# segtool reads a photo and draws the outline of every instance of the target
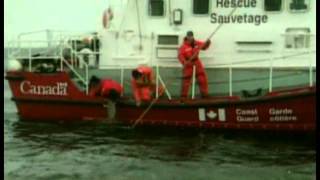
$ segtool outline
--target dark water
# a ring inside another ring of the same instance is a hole
[[[157,179],[210,179],[227,180],[231,179],[244,180],[280,180],[284,179],[297,180],[315,180],[316,155],[314,139],[310,136],[300,136],[248,133],[222,132],[193,130],[149,128],[129,129],[125,127],[102,124],[90,124],[73,125],[32,123],[18,121],[15,105],[10,101],[11,94],[9,90],[7,82],[5,82],[4,91],[4,161],[5,179],[47,179],[51,180],[70,179],[144,179],[148,180]]]

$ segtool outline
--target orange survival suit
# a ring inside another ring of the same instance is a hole
[[[117,82],[111,79],[103,79],[99,84],[91,89],[89,93],[92,96],[102,96],[108,98],[112,90],[118,92],[116,93],[121,94],[123,91],[123,89],[121,85]]]
[[[201,48],[201,50],[206,50],[210,45],[210,41],[205,42],[194,40],[193,44],[189,43],[185,37],[184,41],[179,50],[178,58],[180,62],[183,66],[183,79],[181,97],[185,98],[186,97],[188,96],[188,93],[191,82],[193,71],[193,65],[197,66],[196,67],[196,76],[198,83],[200,87],[200,91],[203,97],[209,96],[208,95],[208,82],[206,73],[204,69],[204,67],[198,56],[198,54],[200,50],[199,48]],[[192,57],[194,53],[198,53],[197,54],[194,59],[188,62],[187,61],[188,59]]]
[[[131,82],[133,93],[135,99],[138,104],[142,101],[149,101],[151,100],[151,96],[154,90],[155,90],[154,83],[154,77],[152,68],[147,66],[140,66],[133,71],[135,71],[139,72],[141,75],[138,79],[132,78]]]

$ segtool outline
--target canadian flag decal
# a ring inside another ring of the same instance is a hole
[[[198,110],[199,116],[199,120],[202,121],[211,120],[215,120],[217,119],[222,122],[226,121],[225,109],[223,108],[215,109],[211,109],[199,108]]]
[[[215,111],[211,110],[209,110],[206,114],[209,119],[215,119],[217,117],[217,113]]]

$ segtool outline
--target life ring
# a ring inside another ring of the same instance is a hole
[[[103,16],[103,26],[106,30],[108,27],[109,20],[110,22],[113,18],[113,13],[110,7],[104,11]]]

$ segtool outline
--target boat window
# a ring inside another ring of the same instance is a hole
[[[282,0],[264,0],[264,7],[265,11],[280,11],[282,7]]]
[[[289,49],[294,49],[309,48],[310,46],[310,29],[308,28],[288,28],[286,29],[285,40],[285,47]]]
[[[164,0],[149,0],[149,15],[152,16],[164,16]]]
[[[193,0],[193,13],[196,14],[202,15],[209,14],[209,0]]]
[[[179,39],[177,35],[158,35],[158,44],[161,45],[178,45],[178,39]]]
[[[289,7],[291,11],[304,11],[308,9],[309,4],[309,0],[290,0],[289,3]]]

